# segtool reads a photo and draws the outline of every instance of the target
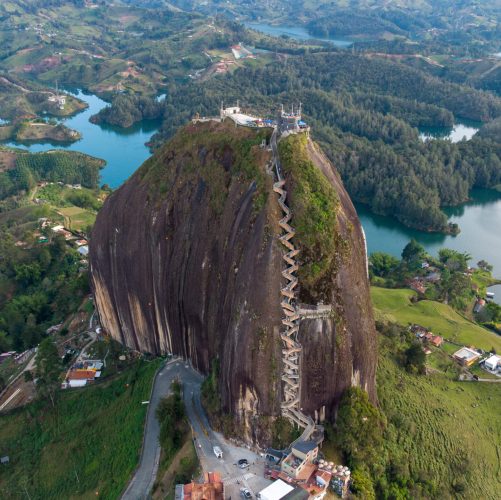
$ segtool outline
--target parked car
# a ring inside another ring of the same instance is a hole
[[[243,498],[248,499],[252,499],[252,493],[246,488],[241,488],[240,491]]]
[[[214,453],[218,459],[222,459],[223,457],[223,453],[220,447],[214,445],[213,450]]]
[[[237,464],[239,468],[243,469],[249,466],[249,463],[247,459],[242,459],[238,460]]]

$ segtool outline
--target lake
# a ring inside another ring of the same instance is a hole
[[[72,117],[60,121],[67,126],[80,132],[82,139],[70,145],[46,143],[26,144],[15,142],[5,143],[10,146],[19,147],[35,152],[45,151],[51,149],[63,149],[82,152],[103,159],[107,162],[101,173],[101,182],[109,185],[113,188],[119,187],[151,154],[149,149],[145,144],[158,129],[161,123],[159,120],[144,121],[129,128],[124,129],[107,125],[97,125],[89,122],[89,118],[108,104],[95,95],[87,94],[77,90],[73,95],[86,102],[89,107],[85,110]]]
[[[471,201],[458,207],[446,209],[446,213],[451,217],[451,221],[458,223],[463,231],[457,236],[423,232],[407,228],[392,218],[372,214],[366,206],[357,204],[357,208],[361,221],[366,233],[369,253],[376,251],[383,251],[399,257],[403,248],[411,238],[416,238],[431,254],[435,254],[444,246],[471,253],[474,263],[483,258],[495,266],[495,274],[501,278],[501,193],[485,190],[473,190]],[[75,129],[83,135],[82,139],[70,145],[54,145],[49,143],[25,145],[11,141],[8,145],[27,149],[33,152],[55,149],[65,149],[83,152],[106,160],[107,164],[101,172],[101,181],[116,189],[151,155],[149,149],[145,144],[160,126],[160,121],[150,121],[137,124],[127,129],[89,123],[90,116],[98,112],[107,103],[96,96],[77,91],[74,95],[86,102],[89,108],[73,117],[62,120],[68,127]]]
[[[500,305],[501,305],[501,284],[500,284],[490,287],[489,287],[488,291],[495,293],[495,295],[493,301]]]
[[[452,127],[421,127],[419,128],[421,140],[440,139],[449,139],[451,142],[456,143],[464,139],[469,140],[476,134],[481,127],[482,123],[469,120],[463,120],[458,122]]]
[[[338,47],[343,48],[350,47],[353,43],[352,41],[344,39],[330,38],[323,38],[312,35],[303,27],[280,25],[272,25],[264,23],[246,22],[243,24],[249,28],[271,36],[279,37],[284,35],[297,40],[316,40],[327,41]]]
[[[467,252],[472,255],[471,263],[474,267],[479,260],[484,259],[494,266],[494,275],[501,278],[501,194],[495,191],[479,189],[474,189],[471,194],[471,201],[457,207],[449,207],[444,209],[451,221],[458,223],[462,232],[456,236],[425,232],[407,228],[393,218],[372,214],[366,205],[356,204],[357,211],[365,231],[369,253],[381,251],[400,257],[403,249],[410,239],[414,238],[423,245],[430,254],[437,255],[440,248],[446,247],[463,252]]]

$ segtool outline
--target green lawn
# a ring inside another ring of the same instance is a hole
[[[495,348],[497,352],[501,352],[501,337],[490,331],[471,322],[456,312],[449,306],[435,301],[423,300],[414,304],[409,300],[416,293],[408,289],[388,289],[376,287],[371,287],[371,294],[376,316],[380,319],[391,321],[405,326],[413,323],[417,323],[446,338],[467,345],[471,345],[486,350]]]
[[[61,208],[59,211],[67,220],[67,225],[68,229],[74,230],[78,231],[86,228],[90,225],[94,224],[96,218],[96,214],[88,210],[78,207],[74,206],[72,207]]]
[[[114,499],[119,497],[138,461],[147,407],[140,402],[149,399],[153,376],[161,361],[142,362],[101,385],[64,392],[54,411],[36,402],[0,418],[0,455],[10,455],[10,464],[0,468],[0,497],[14,499],[21,498],[42,499],[95,498],[98,492],[99,498]]]
[[[449,498],[455,480],[457,490],[464,488],[462,493],[457,498],[470,498],[497,499],[501,490],[501,420],[498,415],[501,404],[501,384],[456,382],[446,375],[434,374],[427,376],[411,375],[399,367],[385,348],[381,346],[377,374],[379,402],[387,417],[389,424],[385,437],[385,448],[397,468],[403,467],[414,475],[436,486],[438,490],[435,498]]]

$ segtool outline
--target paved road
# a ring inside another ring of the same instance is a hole
[[[181,360],[173,360],[166,364],[158,373],[155,379],[152,393],[149,404],[145,431],[143,448],[139,466],[122,498],[125,500],[136,500],[149,498],[150,493],[157,474],[160,455],[159,435],[160,431],[160,426],[155,415],[157,407],[161,399],[169,394],[171,385],[174,380],[179,377],[185,385],[191,387],[199,393],[201,383],[204,378],[200,375]]]
[[[158,440],[160,431],[160,427],[155,415],[158,404],[161,399],[170,393],[171,382],[177,378],[181,379],[183,390],[183,397],[188,418],[193,432],[194,442],[203,471],[219,472],[235,498],[239,496],[239,488],[243,485],[254,491],[258,491],[270,483],[263,478],[264,461],[258,456],[249,450],[235,446],[229,443],[221,436],[213,431],[210,426],[200,400],[200,390],[203,377],[182,359],[178,358],[171,361],[163,367],[156,377],[149,405],[144,440],[144,445],[139,466],[122,498],[124,500],[141,500],[149,498],[158,470],[161,449]],[[251,464],[255,464],[247,470],[241,470],[235,465],[239,458],[247,458]],[[219,460],[213,453],[213,446],[219,446],[223,452],[224,458]]]

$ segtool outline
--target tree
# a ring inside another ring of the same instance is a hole
[[[376,497],[374,488],[372,480],[369,474],[366,469],[362,468],[357,468],[353,470],[352,477],[352,491],[356,494],[358,498],[366,500],[374,500]]]
[[[481,261],[477,262],[477,266],[481,269],[485,271],[492,272],[493,268],[493,266],[486,261],[484,260],[479,260]]]
[[[41,342],[38,348],[36,359],[36,383],[37,391],[41,398],[49,398],[54,409],[56,394],[60,384],[61,361],[55,344],[49,336]]]
[[[425,358],[426,356],[420,343],[418,342],[413,342],[405,351],[405,365],[408,371],[420,373],[424,373],[425,369]]]
[[[373,252],[370,257],[370,267],[375,276],[384,277],[393,271],[399,264],[399,260],[395,257],[389,254],[382,252]]]
[[[412,239],[404,248],[402,252],[402,258],[406,263],[410,264],[414,264],[418,262],[425,254],[425,248],[414,239]]]
[[[439,250],[439,260],[446,265],[449,269],[453,271],[466,272],[468,268],[468,263],[470,259],[471,261],[471,256],[467,253],[458,252],[454,250],[444,248]]]
[[[358,387],[351,387],[345,391],[341,401],[337,420],[338,444],[347,457],[349,464],[353,467],[358,465],[375,463],[380,452],[385,424],[384,416],[369,400],[366,392]]]

